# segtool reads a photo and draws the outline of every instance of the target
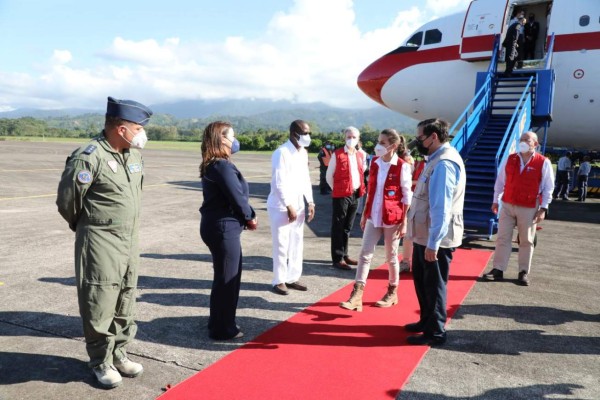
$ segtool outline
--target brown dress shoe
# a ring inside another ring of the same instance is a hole
[[[343,259],[342,261],[333,263],[333,267],[338,269],[345,270],[351,270],[351,268]]]
[[[289,291],[285,283],[280,283],[280,284],[273,286],[273,291],[278,294],[283,295],[288,295],[289,293]]]
[[[346,256],[345,255],[344,260],[348,265],[354,266],[358,265],[358,261],[350,258],[351,257]]]
[[[300,282],[301,281],[297,281],[295,282],[286,284],[287,288],[294,289],[300,291],[307,291],[307,286]]]

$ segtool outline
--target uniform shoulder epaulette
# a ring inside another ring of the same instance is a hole
[[[88,155],[92,154],[97,148],[97,146],[95,145],[89,144],[82,153]]]

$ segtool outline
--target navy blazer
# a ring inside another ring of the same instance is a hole
[[[241,225],[245,226],[248,220],[249,221],[255,218],[255,212],[249,203],[249,188],[247,183],[240,172],[234,164],[224,159],[220,159],[207,166],[202,181],[203,195],[204,199],[200,211],[203,219],[220,220],[226,219],[239,221]]]

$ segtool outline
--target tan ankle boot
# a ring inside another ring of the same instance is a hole
[[[365,284],[358,282],[356,282],[350,297],[348,301],[340,303],[340,307],[346,309],[351,310],[355,310],[361,313],[362,309],[362,298]]]
[[[390,307],[397,304],[398,303],[397,290],[397,286],[388,285],[388,289],[386,293],[380,301],[377,301],[375,305],[378,307]]]

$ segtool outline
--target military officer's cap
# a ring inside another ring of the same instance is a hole
[[[119,100],[112,97],[108,97],[106,116],[118,117],[125,120],[141,125],[146,125],[153,113],[149,108],[138,102],[130,100]]]

